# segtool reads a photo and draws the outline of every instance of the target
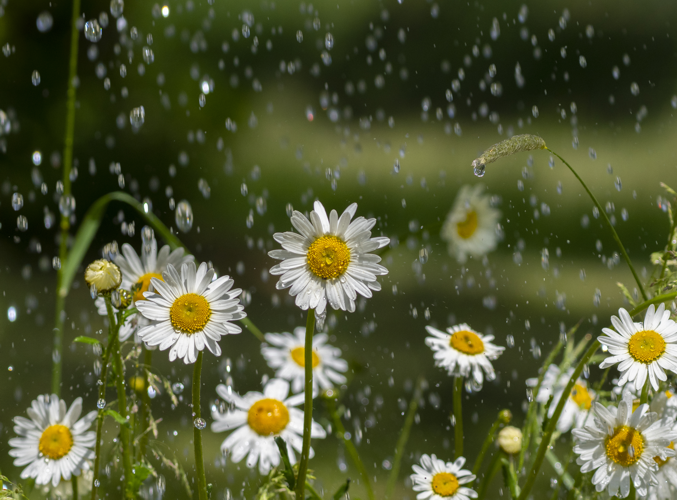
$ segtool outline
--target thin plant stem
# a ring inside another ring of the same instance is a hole
[[[259,341],[264,342],[264,335],[262,331],[247,317],[240,319],[240,323],[242,323]]]
[[[517,476],[514,465],[514,461],[512,456],[508,457],[501,453],[503,455],[500,459],[501,464],[503,472],[504,483],[510,493],[511,498],[516,499],[519,495],[520,489],[518,483]]]
[[[481,468],[486,453],[493,442],[495,438],[496,431],[500,425],[504,420],[500,414],[492,425],[487,436],[484,441],[479,454],[476,459],[475,463],[472,470],[473,475],[477,476]]]
[[[206,477],[204,467],[201,430],[196,425],[193,425],[194,435],[194,447],[196,470],[198,485],[199,500],[208,500]],[[200,400],[201,380],[201,373],[203,357],[203,351],[199,351],[197,359],[194,368],[192,390],[192,401],[194,417],[194,424],[196,420],[201,418]]]
[[[609,228],[634,278],[642,296],[645,301],[649,299],[637,274],[624,246],[621,241],[615,229],[611,223],[605,211],[597,199],[590,190],[582,179],[572,167],[569,163],[564,160],[560,155],[546,147],[547,150],[558,158],[567,166],[583,187],[599,211],[605,222]]]
[[[149,425],[151,400],[148,391],[148,378],[147,374],[150,368],[152,361],[152,355],[153,351],[147,348],[144,348],[144,362],[143,366],[144,382],[140,414],[140,420],[141,426],[140,430],[141,434],[139,441],[139,446],[137,452],[137,461],[141,461],[145,454],[148,440],[148,435],[147,430]]]
[[[306,487],[311,496],[310,498],[313,500],[323,500],[321,496],[319,494],[314,488],[307,480],[306,482]]]
[[[75,81],[77,73],[79,34],[77,27],[80,14],[81,0],[73,0],[73,5],[71,21],[71,40],[69,64],[69,74],[67,96],[66,124],[63,159],[63,196],[68,197],[71,193],[71,183],[70,176],[72,165],[74,134],[76,95]],[[54,338],[53,366],[52,375],[52,393],[57,395],[61,393],[63,332],[65,319],[65,300],[68,290],[62,290],[62,270],[67,258],[67,248],[68,232],[70,228],[69,216],[61,215],[61,235],[59,249],[59,256],[61,265],[57,271],[57,284]]]
[[[463,427],[462,406],[463,376],[456,376],[454,380],[453,389],[453,408],[454,422],[455,444],[455,458],[457,459],[463,456]]]
[[[487,475],[481,480],[480,485],[477,492],[478,494],[477,500],[482,500],[486,492],[488,486],[495,475],[501,467],[501,460],[500,460],[502,453],[498,450],[496,450],[489,464],[487,471]]]
[[[72,475],[72,498],[73,500],[77,500],[79,499],[78,488],[78,478],[79,476]]]
[[[335,399],[327,399],[326,403],[328,411],[331,417],[336,436],[342,440],[351,459],[356,468],[357,468],[366,489],[368,498],[371,500],[375,499],[367,471],[359,456],[356,448],[352,441],[345,436],[346,432],[336,408]]]
[[[386,489],[386,499],[391,498],[393,493],[398,476],[404,451],[409,438],[410,433],[418,407],[419,401],[421,397],[424,378],[420,375],[417,380],[413,395],[409,405],[408,410],[396,447],[392,470],[389,477]]]
[[[650,384],[650,380],[648,376],[647,377],[645,383],[642,390],[640,400],[640,404],[647,404],[648,402],[649,390]]]
[[[313,371],[312,360],[313,338],[315,323],[315,309],[309,308],[307,317],[306,326],[304,354],[305,376],[304,426],[303,429],[303,443],[299,465],[296,489],[296,499],[305,499],[305,486],[309,457],[312,422],[313,398]]]

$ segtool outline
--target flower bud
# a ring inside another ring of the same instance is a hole
[[[117,265],[105,259],[98,259],[87,266],[84,277],[87,284],[90,288],[94,288],[99,293],[107,293],[118,288],[120,286],[122,279],[121,271]]]
[[[522,433],[520,429],[513,426],[507,426],[499,432],[497,441],[501,449],[508,454],[516,454],[521,450],[522,444]]]
[[[512,414],[510,410],[506,409],[499,411],[499,419],[501,423],[506,424],[510,423],[510,422],[512,418]]]

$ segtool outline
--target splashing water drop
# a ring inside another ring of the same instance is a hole
[[[86,22],[84,29],[85,36],[87,40],[94,43],[100,41],[102,37],[102,29],[97,19],[93,19]]]
[[[186,233],[190,231],[193,225],[193,215],[192,208],[190,204],[187,200],[182,200],[176,205],[175,216],[175,221],[177,226],[180,231]]]

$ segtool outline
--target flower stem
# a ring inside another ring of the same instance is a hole
[[[201,429],[194,425],[194,447],[196,470],[198,484],[199,500],[208,500],[207,488],[203,457]],[[200,350],[194,367],[192,393],[192,401],[194,416],[193,424],[195,424],[195,420],[201,418],[200,400],[201,380],[201,373],[203,356],[203,352]]]
[[[505,454],[501,453],[503,455],[500,459],[501,464],[503,472],[504,482],[505,485],[510,492],[511,498],[516,499],[519,495],[520,489],[518,484],[516,472],[514,466],[514,462],[512,457],[506,457]]]
[[[648,376],[648,374],[641,393],[640,402],[640,404],[646,404],[649,402],[648,401],[650,382],[650,380]]]
[[[79,499],[78,490],[78,476],[72,475],[72,498],[73,500],[77,500]]]
[[[240,319],[240,323],[242,323],[259,341],[264,342],[264,335],[258,327],[247,317]]]
[[[581,184],[595,205],[597,207],[605,222],[611,231],[614,239],[616,242],[634,278],[644,300],[648,300],[648,297],[634,268],[624,246],[621,241],[615,229],[611,223],[604,209],[585,183],[573,168],[559,155],[547,147],[545,148],[562,161],[569,169]]]
[[[415,388],[408,410],[396,447],[393,466],[388,480],[385,499],[391,498],[393,493],[398,476],[405,447],[409,438],[410,432],[422,393],[422,389],[424,378],[420,375],[417,380]]]
[[[140,430],[141,434],[139,442],[139,447],[137,451],[137,461],[140,462],[145,454],[148,438],[147,430],[149,425],[151,400],[148,391],[148,374],[152,361],[152,355],[153,351],[147,348],[144,348],[144,363],[143,367],[144,381],[140,418],[141,426]]]
[[[495,421],[492,425],[487,436],[484,441],[479,454],[476,460],[472,470],[472,474],[476,476],[478,475],[480,469],[487,451],[494,440],[496,432],[502,421],[504,421],[499,412],[499,415]]]
[[[462,393],[464,380],[462,376],[456,376],[454,381],[453,390],[453,407],[454,421],[455,443],[455,460],[463,456],[463,428],[462,405]]]
[[[303,429],[303,442],[301,455],[299,465],[296,489],[296,499],[305,499],[305,488],[306,476],[308,465],[311,436],[313,401],[313,396],[312,345],[315,322],[315,313],[314,309],[309,309],[307,317],[304,354],[305,376],[304,426]]]
[[[77,26],[80,14],[81,0],[73,0],[73,7],[71,21],[71,40],[67,97],[66,127],[63,158],[63,197],[71,196],[71,184],[70,175],[72,164],[76,95],[75,81],[77,72],[79,33]],[[63,329],[65,320],[65,300],[68,290],[62,290],[62,270],[67,258],[67,248],[68,232],[70,227],[69,216],[61,215],[61,234],[59,252],[61,265],[57,271],[57,286],[54,337],[53,367],[52,374],[52,394],[60,395],[61,390]]]
[[[478,495],[477,499],[482,500],[486,492],[488,486],[495,475],[498,471],[501,466],[501,460],[500,460],[502,453],[497,449],[491,460],[488,468],[487,473],[481,482],[478,491]]]
[[[366,489],[368,498],[371,500],[375,499],[367,471],[359,456],[359,455],[355,446],[351,440],[345,437],[345,429],[342,423],[339,415],[336,410],[335,401],[332,399],[327,399],[326,402],[327,408],[332,420],[336,436],[343,441],[347,451],[359,473]]]

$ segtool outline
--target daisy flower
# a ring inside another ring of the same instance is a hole
[[[477,477],[468,470],[462,469],[466,461],[465,457],[460,457],[454,462],[445,462],[432,455],[423,454],[421,458],[421,466],[413,465],[414,474],[410,476],[414,491],[418,492],[416,499],[421,500],[425,499],[434,500],[466,500],[479,497],[476,491],[461,485],[471,482]]]
[[[85,271],[84,277],[87,285],[96,293],[107,293],[116,289],[121,285],[122,279],[121,271],[117,265],[105,259],[98,259],[88,265]]]
[[[490,196],[483,193],[484,187],[479,184],[474,186],[466,185],[461,188],[441,230],[441,238],[448,242],[448,251],[461,264],[466,262],[468,255],[480,257],[496,249],[498,237],[496,231],[497,225],[501,217],[501,211],[490,206]]]
[[[466,323],[447,328],[447,334],[431,326],[426,326],[427,331],[433,337],[426,337],[425,342],[434,352],[435,365],[447,369],[450,375],[468,377],[471,373],[474,380],[479,384],[483,384],[483,370],[489,380],[493,380],[496,376],[491,361],[498,358],[505,348],[492,344],[493,335],[483,335],[471,329]]]
[[[659,387],[659,381],[667,381],[666,369],[677,373],[677,324],[670,319],[670,310],[666,311],[663,303],[656,309],[651,304],[646,312],[644,323],[635,323],[625,309],[619,309],[620,318],[612,316],[611,321],[615,329],[603,328],[604,335],[597,338],[601,344],[607,347],[611,356],[607,358],[599,365],[603,369],[619,363],[618,368],[621,374],[618,384],[623,386],[627,382],[634,382],[635,391],[641,391],[648,376],[652,387],[657,391]]]
[[[233,462],[238,463],[247,455],[246,466],[252,468],[258,463],[260,474],[267,474],[271,468],[279,465],[281,456],[274,440],[278,435],[286,442],[291,464],[296,462],[294,450],[301,452],[303,440],[303,428],[304,412],[294,407],[304,403],[304,393],[289,396],[289,384],[286,380],[272,379],[264,387],[263,392],[249,392],[242,397],[232,392],[223,384],[217,386],[216,391],[223,399],[233,405],[234,409],[221,413],[216,408],[212,409],[213,422],[211,428],[213,432],[234,430],[222,443],[221,449],[224,454],[230,454]],[[326,432],[320,425],[312,421],[311,438],[326,438]],[[310,447],[309,456],[314,457],[314,451]]]
[[[158,253],[157,242],[153,237],[139,257],[133,247],[126,243],[121,246],[122,253],[115,258],[115,263],[120,268],[122,276],[121,288],[127,290],[134,290],[132,297],[132,305],[145,299],[143,294],[151,288],[151,278],[163,280],[162,275],[169,263],[178,269],[184,263],[193,261],[193,255],[185,255],[184,248],[178,248],[171,252],[169,245],[163,246]],[[140,314],[136,313],[128,317],[124,324],[120,327],[119,334],[120,341],[125,341],[140,328],[148,325],[149,321]],[[106,317],[107,313],[104,298],[98,297],[95,303],[99,314]]]
[[[566,432],[573,427],[578,428],[582,426],[588,417],[589,411],[596,396],[595,392],[587,387],[587,382],[579,378],[576,382],[566,402],[557,425],[557,430],[562,433]],[[548,418],[552,417],[563,392],[569,381],[574,371],[573,367],[561,374],[558,365],[551,364],[545,373],[536,401],[541,404],[546,404],[551,396],[553,397],[548,413]],[[527,387],[534,388],[537,384],[538,378],[531,378],[526,381]]]
[[[269,251],[269,257],[283,261],[271,268],[270,274],[281,276],[276,289],[290,288],[289,294],[296,297],[296,303],[302,310],[315,309],[319,316],[325,312],[327,301],[333,309],[354,312],[357,294],[370,298],[373,291],[378,291],[382,288],[376,277],[389,273],[386,268],[378,264],[380,257],[370,253],[389,244],[390,240],[386,237],[371,237],[371,230],[376,223],[376,219],[357,218],[351,222],[358,206],[353,202],[340,217],[334,209],[328,216],[322,204],[316,200],[309,220],[296,210],[291,217],[291,224],[301,233],[287,232],[274,234],[275,239],[284,249]]]
[[[96,432],[88,430],[97,416],[97,411],[92,411],[78,420],[82,411],[82,398],[78,397],[69,408],[58,395],[40,395],[26,412],[31,419],[19,416],[14,418],[14,430],[19,437],[10,439],[9,444],[12,448],[9,452],[10,456],[15,457],[14,466],[28,465],[21,473],[21,479],[34,478],[39,486],[51,483],[55,488],[63,477],[66,482],[73,476],[79,476],[83,470],[89,470],[89,460],[94,458],[93,447],[96,441]]]
[[[276,377],[291,382],[293,393],[303,391],[305,379],[305,327],[296,327],[293,334],[285,332],[281,333],[267,333],[264,338],[269,345],[262,345],[261,352],[269,366],[276,371]],[[312,343],[313,347],[312,360],[314,387],[326,390],[346,382],[346,377],[338,372],[346,372],[348,368],[347,362],[340,358],[341,350],[325,343],[329,337],[325,334],[318,334],[313,337]]]
[[[659,467],[656,473],[658,483],[654,485],[650,485],[647,497],[650,500],[669,500],[677,498],[677,460],[673,457],[669,457],[662,459],[658,456],[653,458]],[[654,396],[650,406],[650,411],[656,411],[662,423],[671,429],[673,433],[677,434],[677,424],[674,419],[677,415],[677,400],[671,391],[665,391]],[[671,441],[667,448],[674,449],[675,442]]]
[[[159,346],[160,350],[170,349],[169,360],[183,359],[185,364],[194,363],[197,359],[198,351],[202,351],[205,347],[217,357],[222,353],[218,342],[223,335],[240,333],[242,328],[229,322],[246,317],[238,298],[243,290],[237,289],[231,290],[234,281],[227,275],[214,280],[214,270],[208,268],[207,263],[202,263],[197,270],[194,262],[183,263],[179,273],[172,264],[168,264],[162,275],[164,281],[152,276],[151,284],[156,292],[144,292],[145,300],[137,302],[137,308],[144,317],[151,320],[149,325],[139,329],[138,336],[148,346]]]
[[[656,413],[648,412],[649,406],[645,404],[641,405],[633,412],[633,399],[626,394],[617,407],[610,406],[606,408],[598,402],[593,403],[594,418],[592,424],[572,431],[577,444],[574,448],[574,452],[579,455],[577,462],[581,467],[581,474],[593,471],[592,482],[598,493],[607,490],[610,496],[627,497],[630,491],[631,479],[639,496],[646,497],[649,485],[657,482],[656,472],[659,468],[655,458],[665,460],[675,455],[674,449],[667,448],[671,441],[677,439],[677,433],[673,432],[671,427],[658,420]]]

